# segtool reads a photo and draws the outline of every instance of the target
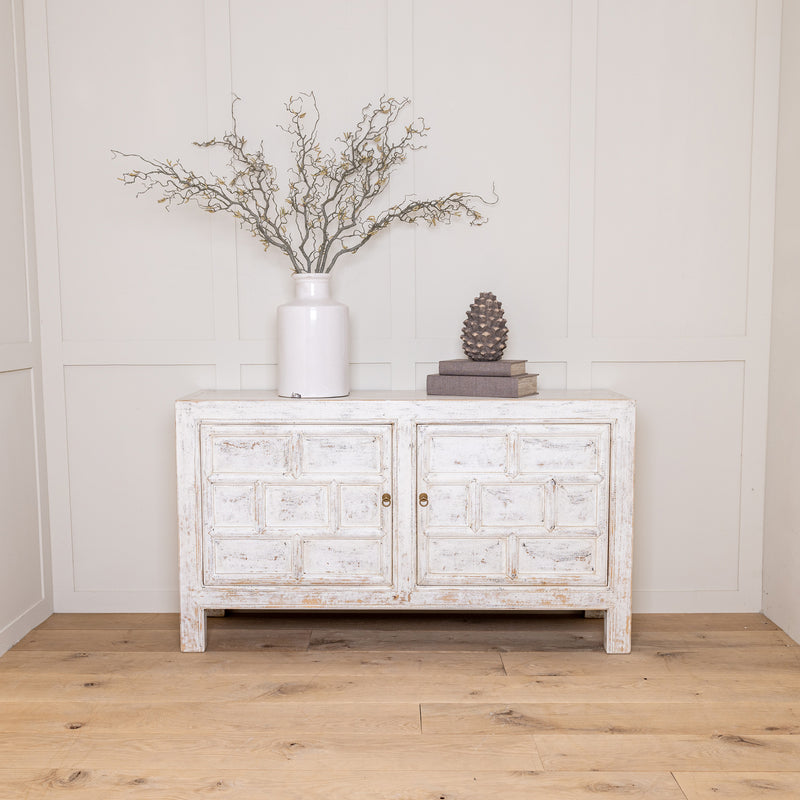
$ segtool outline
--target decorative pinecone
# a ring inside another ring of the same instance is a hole
[[[470,306],[463,326],[461,338],[464,352],[471,361],[495,361],[500,359],[505,349],[508,336],[508,330],[501,303],[492,292],[482,292]]]

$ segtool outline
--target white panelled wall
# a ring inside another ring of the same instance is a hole
[[[275,387],[275,309],[292,290],[288,264],[225,219],[187,207],[166,212],[151,198],[138,198],[116,180],[127,165],[111,158],[111,148],[183,160],[205,170],[211,156],[189,144],[227,130],[232,91],[239,95],[239,130],[284,154],[283,104],[292,93],[314,89],[321,109],[320,137],[328,142],[352,124],[364,103],[385,93],[409,97],[431,127],[427,142],[392,183],[393,195],[498,190],[488,225],[396,229],[335,269],[334,293],[351,307],[354,389],[420,388],[439,359],[458,357],[460,329],[467,307],[480,291],[494,291],[504,305],[511,334],[507,357],[528,359],[544,388],[610,388],[639,401],[633,609],[640,611],[756,611],[760,610],[781,15],[781,0],[459,0],[137,0],[25,0],[25,15],[55,606],[58,611],[173,611],[178,605],[173,400],[199,388]]]
[[[47,519],[44,444],[42,434],[41,374],[34,241],[32,219],[28,121],[26,105],[24,30],[21,1],[0,0],[0,175],[0,240],[3,254],[0,258],[0,654],[53,612]]]

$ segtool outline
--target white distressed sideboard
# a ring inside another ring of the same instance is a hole
[[[332,399],[284,399],[271,392],[207,391],[181,399],[176,404],[181,600],[181,648],[194,653],[206,649],[206,613],[222,609],[479,610],[592,610],[605,612],[605,647],[608,653],[630,652],[631,567],[635,402],[613,392],[546,392],[520,399],[432,397],[417,392],[373,392]]]

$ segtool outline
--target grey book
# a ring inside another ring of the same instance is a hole
[[[526,371],[526,361],[522,360],[475,361],[466,358],[458,359],[439,361],[439,375],[517,376],[522,376]]]
[[[446,395],[488,397],[503,397],[514,398],[537,394],[537,374],[526,374],[515,376],[442,375],[437,374],[432,374],[427,376],[427,395]]]

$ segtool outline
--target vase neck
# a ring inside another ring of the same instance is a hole
[[[330,275],[326,274],[307,273],[302,275],[298,273],[293,276],[295,283],[295,294],[296,298],[326,298],[330,297]]]

